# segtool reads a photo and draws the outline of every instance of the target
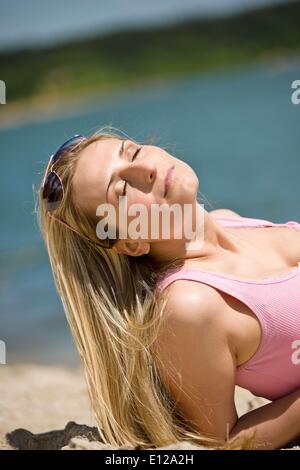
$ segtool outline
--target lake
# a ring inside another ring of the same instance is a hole
[[[231,208],[246,217],[264,218],[275,222],[300,221],[300,106],[291,103],[291,83],[300,77],[300,60],[291,60],[272,63],[255,65],[220,73],[188,76],[184,78],[145,85],[108,96],[104,99],[100,96],[75,111],[46,120],[19,125],[13,128],[0,130],[1,180],[0,285],[0,339],[6,342],[7,363],[25,362],[76,364],[78,359],[60,301],[56,293],[48,260],[38,229],[34,209],[32,185],[38,186],[50,154],[66,139],[76,133],[91,133],[99,127],[109,124],[121,130],[137,141],[144,142],[150,138],[155,139],[154,144],[165,148],[168,152],[190,164],[198,174],[200,182],[199,192],[200,200],[208,211],[217,208]]]

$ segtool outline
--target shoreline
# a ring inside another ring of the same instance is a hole
[[[165,86],[165,84],[178,80],[180,77],[174,76],[173,78],[137,80],[133,82],[114,86],[96,90],[83,91],[78,98],[77,96],[80,91],[74,94],[59,96],[58,95],[52,96],[37,96],[27,100],[22,100],[11,103],[7,102],[6,104],[0,106],[0,132],[16,128],[23,125],[45,122],[54,119],[69,117],[73,113],[79,113],[83,112],[85,108],[89,108],[97,102],[99,106],[109,104],[120,96],[121,97],[127,93],[138,93],[146,90],[154,86]],[[1,114],[4,105],[7,109]],[[187,73],[187,77],[191,76]]]
[[[204,70],[201,72],[188,72],[185,74],[176,74],[172,76],[156,78],[151,77],[139,79],[121,84],[117,84],[99,89],[91,89],[83,91],[78,90],[70,95],[38,95],[26,100],[21,100],[14,102],[0,105],[0,132],[16,128],[23,125],[45,122],[54,119],[69,117],[73,113],[81,113],[86,108],[90,109],[97,102],[99,106],[109,104],[127,93],[139,93],[155,87],[172,85],[183,79],[206,78],[212,75],[219,75],[230,74],[236,72],[246,72],[248,68],[252,69],[254,67],[275,73],[294,67],[296,68],[300,67],[300,53],[298,51],[293,53],[271,58],[266,58],[262,60],[250,61],[246,63],[232,65],[232,67],[221,67],[220,69]]]
[[[67,116],[71,113],[80,111],[81,107],[92,103],[93,94],[88,94],[77,100],[75,97],[70,98],[64,97],[59,99],[55,98],[40,98],[37,100],[31,100],[2,105],[10,108],[2,114],[0,109],[0,132],[12,129],[14,129],[23,125],[45,122],[50,120]],[[101,94],[99,94],[98,98],[101,98]]]

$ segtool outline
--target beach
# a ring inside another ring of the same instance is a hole
[[[112,450],[117,448],[101,443],[98,439],[98,434],[83,377],[82,370],[75,368],[27,364],[18,365],[1,365],[0,374],[1,385],[0,408],[0,446],[1,450],[32,449],[93,450]],[[254,396],[248,391],[237,386],[235,396],[236,407],[239,416],[251,410],[268,403],[266,399]],[[197,449],[198,447],[191,443],[186,442],[163,448],[182,449]],[[300,450],[300,446],[284,446],[294,450]]]

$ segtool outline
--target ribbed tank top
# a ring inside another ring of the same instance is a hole
[[[197,281],[211,286],[234,297],[248,306],[257,317],[260,323],[262,331],[262,336],[260,344],[255,354],[247,361],[236,368],[236,384],[251,391],[254,395],[274,400],[294,391],[300,387],[300,260],[298,266],[289,272],[275,277],[269,277],[257,280],[250,279],[246,280],[231,276],[210,272],[197,268],[185,268],[168,270],[165,276],[158,282],[157,286],[160,291],[178,279]],[[293,221],[289,221],[285,223],[275,223],[262,219],[221,217],[213,216],[223,227],[283,227],[287,226],[300,230],[300,223]]]

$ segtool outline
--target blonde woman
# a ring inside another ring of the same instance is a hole
[[[244,218],[229,210],[204,211],[202,244],[193,239],[193,250],[189,250],[189,240],[174,237],[174,223],[169,237],[120,237],[119,217],[108,224],[109,238],[99,237],[99,222],[105,220],[98,207],[108,203],[119,216],[121,195],[127,198],[126,222],[131,222],[130,207],[138,202],[149,211],[153,204],[191,205],[193,218],[197,207],[198,177],[189,165],[157,146],[140,144],[104,127],[90,137],[77,135],[62,145],[49,161],[41,186],[39,220],[57,287],[78,349],[100,436],[105,443],[145,447],[160,446],[184,440],[219,449],[277,449],[300,435],[300,369],[290,360],[297,347],[293,340],[300,340],[300,321],[294,321],[300,306],[299,279],[300,241],[299,224],[292,221],[282,225],[259,219]],[[234,391],[236,383],[273,401],[238,418],[234,401]]]

